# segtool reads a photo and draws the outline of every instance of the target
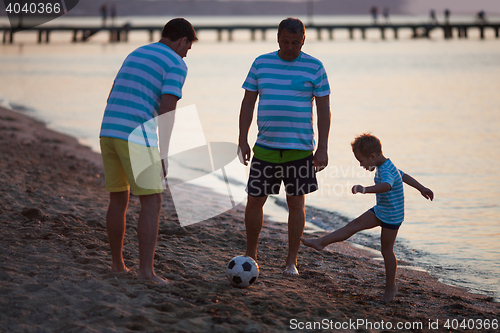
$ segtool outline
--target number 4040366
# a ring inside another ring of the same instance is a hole
[[[25,4],[17,3],[9,3],[6,8],[6,12],[10,14],[59,14],[61,11],[61,4],[57,2],[55,3],[38,3],[32,2],[34,3],[23,3]]]

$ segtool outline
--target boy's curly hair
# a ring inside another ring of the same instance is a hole
[[[371,153],[375,153],[377,156],[382,154],[382,146],[380,140],[376,137],[368,133],[363,133],[363,134],[356,136],[354,141],[351,144],[353,152],[357,152],[361,154],[367,158]]]

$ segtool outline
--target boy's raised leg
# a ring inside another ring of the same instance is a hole
[[[394,251],[394,246],[398,231],[385,228],[382,228],[381,235],[381,251],[384,259],[384,263],[386,272],[386,284],[383,299],[386,303],[392,301],[398,290],[396,283],[397,260]]]
[[[363,214],[343,227],[331,233],[319,238],[313,239],[306,239],[302,237],[301,238],[302,243],[307,246],[311,247],[319,251],[323,249],[326,246],[330,244],[343,241],[349,238],[356,233],[360,231],[373,228],[380,225],[379,221],[373,213],[368,211]]]

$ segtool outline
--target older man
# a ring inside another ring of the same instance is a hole
[[[246,166],[250,159],[251,151],[248,141],[248,131],[252,121],[256,101],[259,95],[258,112],[257,116],[258,132],[257,140],[253,148],[254,157],[252,159],[247,189],[248,197],[245,215],[245,222],[247,237],[247,246],[246,255],[256,259],[258,240],[263,224],[263,206],[270,194],[278,194],[283,181],[289,210],[288,225],[289,250],[283,275],[298,275],[297,264],[297,255],[305,224],[304,195],[318,189],[315,173],[325,168],[328,162],[327,148],[330,125],[329,86],[325,69],[319,60],[301,51],[305,38],[304,24],[297,18],[287,18],[280,23],[277,35],[279,50],[259,56],[254,62],[243,85],[245,92],[240,111],[240,122],[239,147],[242,160]],[[312,104],[316,100],[318,123],[318,145],[315,153]]]

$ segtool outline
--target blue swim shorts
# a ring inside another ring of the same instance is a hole
[[[369,211],[375,215],[375,216],[379,221],[381,225],[381,227],[393,230],[399,230],[401,223],[399,224],[391,224],[383,222],[376,216],[374,208],[369,209]]]

